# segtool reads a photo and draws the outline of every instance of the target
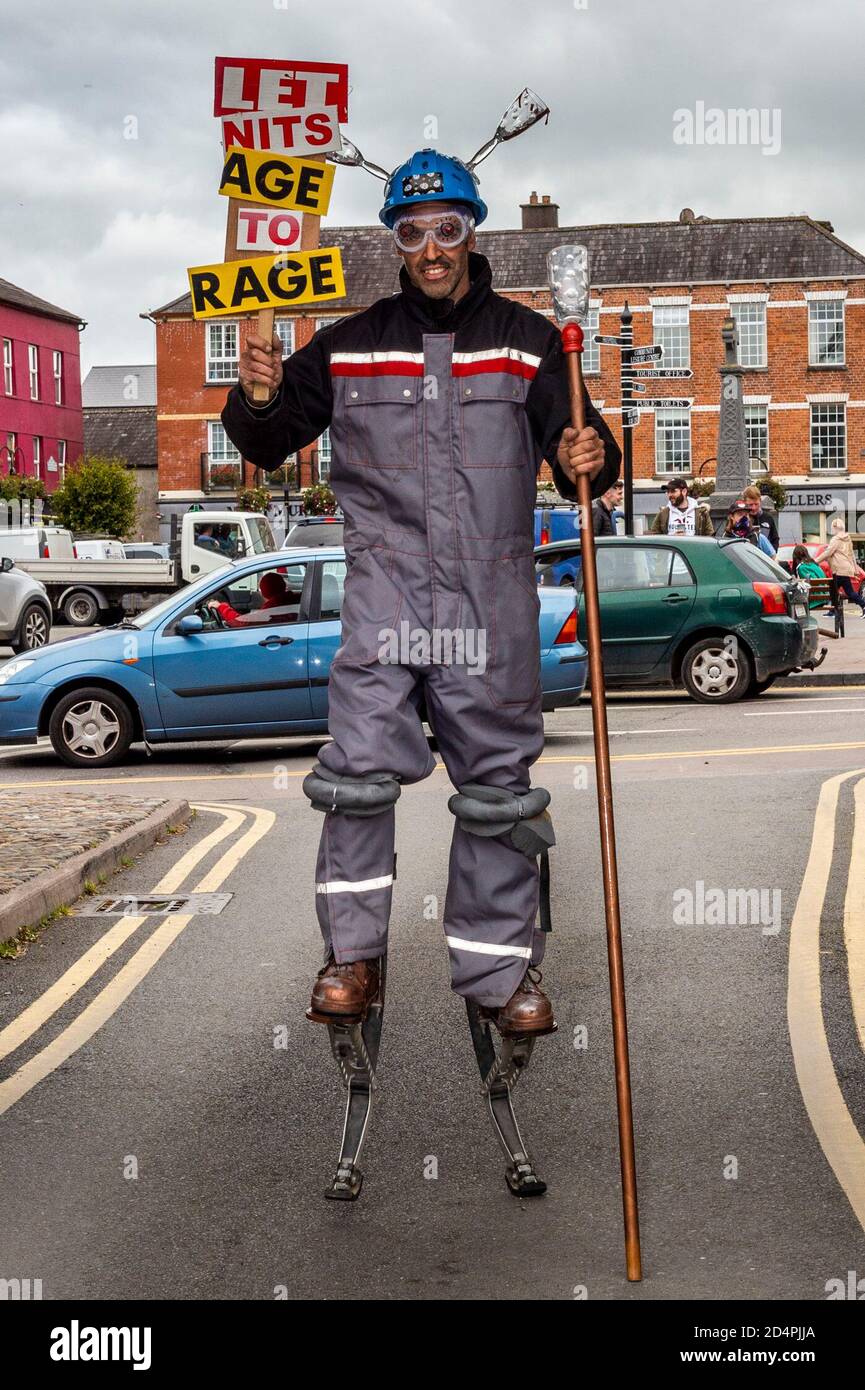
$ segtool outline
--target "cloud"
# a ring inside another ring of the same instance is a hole
[[[0,263],[5,277],[80,314],[89,323],[82,339],[83,364],[144,360],[152,354],[152,329],[138,314],[184,292],[186,267],[221,257],[226,203],[216,193],[220,160],[218,126],[211,114],[213,59],[216,53],[348,61],[351,84],[349,134],[371,159],[390,167],[424,143],[429,115],[438,122],[437,148],[467,157],[485,140],[516,91],[529,84],[550,103],[551,121],[498,150],[479,170],[492,226],[517,226],[519,205],[533,188],[560,203],[562,224],[674,219],[684,205],[711,216],[778,215],[801,211],[832,220],[841,238],[865,250],[865,219],[858,176],[862,124],[860,58],[865,36],[865,7],[857,0],[834,0],[832,30],[844,40],[826,43],[826,10],[803,0],[586,0],[471,0],[366,0],[301,6],[300,0],[141,0],[133,7],[100,0],[31,0],[5,17],[0,72],[0,138],[7,194],[0,209]],[[781,108],[783,137],[778,157],[765,159],[757,146],[677,146],[673,140],[675,110],[706,106]],[[382,186],[360,171],[338,169],[328,225],[375,222]]]

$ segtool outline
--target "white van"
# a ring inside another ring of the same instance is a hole
[[[76,537],[74,542],[76,557],[83,559],[97,560],[122,559],[127,558],[124,546],[120,541],[106,537],[90,538]]]
[[[53,525],[25,527],[0,527],[0,558],[7,555],[16,560],[29,560],[46,559],[69,560],[76,558],[76,551],[71,530]]]

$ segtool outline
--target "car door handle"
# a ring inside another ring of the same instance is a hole
[[[279,636],[275,634],[260,640],[258,645],[265,647],[274,647],[292,644],[294,640],[291,636]]]
[[[669,604],[675,604],[689,601],[688,600],[687,596],[677,593],[672,593],[664,598],[662,602]]]

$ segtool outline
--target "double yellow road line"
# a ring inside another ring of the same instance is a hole
[[[115,1013],[191,921],[193,914],[169,914],[82,1011],[56,1036],[0,1084],[0,1115],[6,1111],[92,1038],[104,1023]],[[199,804],[194,809],[217,813],[222,822],[178,860],[151,891],[158,893],[176,893],[201,861],[252,817],[251,825],[225,851],[190,892],[216,892],[244,858],[273,826],[276,813],[264,808],[248,807],[241,809],[217,803]],[[0,1032],[0,1060],[21,1047],[87,983],[148,918],[130,915],[121,918],[61,976],[61,977]]]
[[[854,777],[861,778],[854,790],[855,819],[844,910],[844,931],[852,1009],[858,1036],[865,1050],[865,827],[865,768],[837,775],[823,783],[817,807],[808,862],[790,928],[788,988],[788,1024],[797,1079],[810,1121],[825,1155],[860,1224],[865,1228],[865,1143],[850,1115],[835,1071],[824,1023],[820,967],[820,927],[834,854],[838,803],[842,785]]]

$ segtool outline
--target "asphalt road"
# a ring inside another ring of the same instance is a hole
[[[865,688],[774,694],[730,708],[705,708],[680,697],[619,697],[610,702],[645,1275],[639,1286],[624,1281],[607,970],[588,706],[548,716],[546,749],[534,778],[551,789],[558,841],[553,864],[554,927],[544,968],[560,1031],[542,1042],[514,1100],[548,1195],[533,1202],[514,1200],[482,1101],[462,1005],[449,989],[441,923],[424,916],[429,894],[445,900],[450,786],[443,771],[404,791],[398,808],[399,875],[395,890],[380,1087],[362,1163],[367,1178],[358,1204],[324,1202],[338,1147],[343,1096],[324,1030],[303,1017],[320,952],[311,887],[320,822],[300,791],[320,739],[170,749],[88,777],[59,765],[47,746],[0,752],[3,785],[144,785],[187,797],[201,808],[193,825],[110,882],[119,894],[204,887],[233,894],[220,916],[149,917],[108,950],[109,921],[81,915],[60,920],[17,962],[0,964],[0,1168],[7,1176],[0,1276],[42,1278],[44,1298],[272,1298],[283,1287],[289,1298],[484,1299],[826,1299],[827,1281],[865,1273],[865,1092],[861,982],[865,947],[856,910],[842,923],[849,874],[852,910],[865,895],[853,826],[855,775],[839,785],[836,814],[829,779],[865,767]],[[698,904],[713,889],[765,890],[761,920],[701,925]],[[91,973],[64,974],[99,942],[105,960]],[[197,845],[207,852],[184,876],[171,872]]]

